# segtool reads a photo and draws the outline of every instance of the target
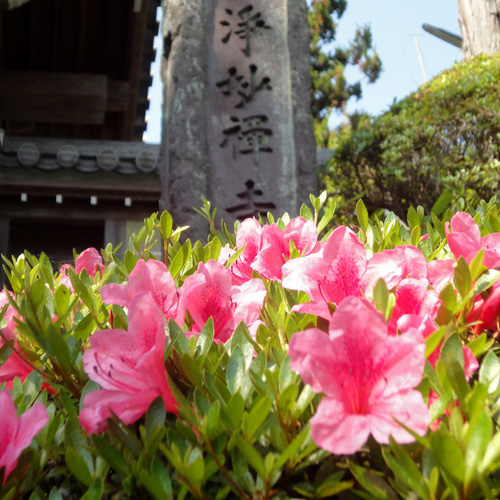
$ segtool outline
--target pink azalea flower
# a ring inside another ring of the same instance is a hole
[[[103,260],[99,252],[94,248],[92,247],[85,250],[76,258],[74,270],[79,275],[84,268],[88,275],[94,278],[98,270],[101,274],[101,277],[104,272],[105,268]],[[59,283],[64,285],[73,293],[74,291],[73,286],[66,270],[73,268],[70,264],[63,264],[60,269],[60,278]]]
[[[247,218],[239,226],[236,235],[236,249],[244,248],[244,250],[230,268],[233,275],[233,284],[240,285],[252,279],[252,265],[261,248],[262,240],[262,227],[258,221],[254,218]]]
[[[99,384],[102,389],[87,394],[83,401],[83,409],[79,417],[81,425],[90,433],[101,433],[106,427],[106,420],[113,412],[127,425],[134,422],[145,413],[154,399],[158,396],[162,397],[167,411],[176,412],[176,402],[169,388],[163,363],[165,343],[164,319],[162,313],[149,293],[142,293],[134,297],[128,305],[129,321],[128,332],[117,329],[99,331],[90,337],[90,349],[83,354],[84,368],[90,379]]]
[[[255,333],[259,323],[260,310],[267,294],[264,283],[259,279],[252,279],[239,286],[232,285],[232,277],[230,272],[221,264],[210,259],[206,264],[200,262],[196,273],[186,278],[182,287],[181,301],[183,309],[188,311],[193,321],[190,333],[197,335],[202,329],[208,319],[212,316],[214,324],[214,341],[224,343],[229,339],[240,322],[244,321],[251,333]]]
[[[15,352],[12,352],[9,357],[0,367],[0,383],[5,382],[7,388],[12,389],[13,380],[16,376],[23,382],[31,372],[33,368]],[[5,314],[4,317],[7,323],[5,327],[1,329],[2,337],[0,337],[0,347],[4,345],[5,342],[4,337],[8,340],[14,340],[14,348],[19,349],[18,342],[16,338],[14,318],[18,316],[13,307],[9,305]],[[9,303],[5,291],[0,291],[0,309],[3,309],[4,306]],[[12,296],[11,292],[8,293]]]
[[[232,275],[232,283],[235,285],[240,285],[252,279],[253,270],[251,266],[261,247],[261,239],[262,227],[258,221],[254,218],[246,218],[239,226],[236,233],[236,249],[244,248],[242,252],[234,263],[228,268]],[[232,248],[222,247],[218,260],[219,263],[225,265],[227,261],[235,252]]]
[[[294,306],[294,311],[317,315],[327,319],[331,317],[329,310],[328,303],[332,303],[338,306],[345,298],[351,296],[360,297],[365,294],[370,295],[372,289],[380,277],[384,279],[389,289],[395,287],[399,282],[402,276],[403,268],[402,260],[396,250],[387,250],[376,254],[368,261],[364,246],[355,234],[348,228],[341,226],[333,231],[322,250],[314,254],[290,260],[284,264],[283,271],[284,277],[282,283],[285,288],[304,291],[314,301]]]
[[[12,471],[16,467],[18,459],[24,449],[28,447],[37,433],[45,426],[49,419],[47,411],[45,407],[42,403],[35,403],[32,408],[28,410],[18,418],[15,406],[10,393],[6,390],[0,390],[0,412],[2,416],[2,425],[0,425],[0,468],[5,467],[5,474],[3,484],[5,484],[7,477]]]
[[[174,281],[164,263],[153,259],[146,261],[141,259],[137,262],[135,267],[129,276],[128,284],[109,284],[102,287],[101,292],[102,301],[107,304],[115,304],[127,307],[132,299],[140,293],[149,292],[158,306],[159,306],[167,320],[171,318],[181,326],[184,320],[184,316],[183,312],[179,306],[179,292],[176,288]]]
[[[448,283],[453,283],[455,260],[451,259],[445,259],[443,260],[435,260],[427,263],[427,278],[431,287],[439,293],[445,288]]]
[[[470,323],[478,321],[481,322],[473,327],[473,333],[477,335],[481,334],[485,330],[489,330],[494,332],[498,332],[498,318],[500,315],[500,282],[495,282],[489,290],[489,294],[486,299],[479,295],[475,299],[471,310],[467,316],[467,322]]]
[[[67,275],[67,270],[72,268],[73,267],[69,264],[63,264],[60,268],[60,273],[59,284],[62,285],[66,286],[66,287],[72,294],[74,291],[74,289],[68,274]]]
[[[401,280],[395,290],[396,300],[389,323],[389,334],[397,334],[397,322],[404,314],[413,314],[423,316],[427,315],[433,319],[437,316],[438,311],[441,304],[438,294],[435,290],[429,290],[429,283],[427,279],[423,278],[419,279],[409,278]]]
[[[405,246],[401,245],[395,248],[396,252],[401,256],[403,264],[402,278],[415,278],[413,279],[427,278],[428,271],[427,260],[421,251],[414,246],[410,245]]]
[[[469,263],[477,254],[482,248],[484,251],[483,265],[489,268],[495,268],[500,267],[500,233],[494,233],[481,237],[479,228],[472,217],[468,214],[463,212],[457,212],[451,219],[450,223],[446,225],[447,241],[449,247],[457,260],[461,256]],[[448,232],[451,225],[452,232]]]
[[[421,382],[425,359],[425,343],[421,335],[389,335],[384,317],[365,298],[349,297],[341,302],[331,318],[328,335],[316,328],[297,333],[291,339],[289,349],[290,365],[314,391],[325,394],[311,421],[311,435],[317,445],[335,454],[352,454],[359,450],[371,434],[379,443],[386,444],[391,434],[398,443],[412,442],[414,438],[396,423],[395,418],[420,435],[425,435],[430,417],[421,393],[413,389]]]
[[[101,256],[99,252],[94,248],[89,248],[80,253],[80,254],[75,261],[75,270],[78,275],[84,268],[89,275],[90,276],[95,277],[97,271],[101,271],[101,276],[104,272],[105,267]]]
[[[264,277],[271,280],[281,280],[282,276],[282,268],[285,263],[290,257],[290,242],[293,242],[295,246],[302,256],[318,251],[320,246],[317,240],[317,228],[313,221],[308,221],[302,217],[297,217],[290,220],[283,231],[276,224],[266,225],[262,230],[262,247],[251,264],[251,267]]]

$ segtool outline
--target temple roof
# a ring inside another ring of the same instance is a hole
[[[8,3],[0,4],[0,127],[5,130],[7,136],[103,140],[140,141],[146,127],[145,116],[149,104],[148,91],[151,84],[151,65],[155,56],[153,41],[158,32],[156,12],[161,0],[30,0],[15,8],[5,9]]]

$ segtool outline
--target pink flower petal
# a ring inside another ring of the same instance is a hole
[[[5,467],[4,485],[7,477],[17,465],[17,461],[23,450],[28,447],[37,433],[45,426],[49,419],[47,411],[45,407],[42,403],[36,403],[18,418],[16,410],[10,393],[6,390],[0,390],[0,411],[2,415],[2,425],[0,425],[0,468]]]
[[[348,455],[357,452],[367,440],[370,433],[370,428],[368,419],[366,415],[352,414],[347,412],[343,404],[339,401],[329,398],[324,398],[320,403],[315,414],[311,420],[311,435],[314,442],[322,448],[335,454],[343,454]]]
[[[75,270],[78,275],[84,268],[90,276],[94,277],[97,271],[104,272],[104,264],[101,256],[99,252],[94,248],[88,248],[79,255],[75,261]]]

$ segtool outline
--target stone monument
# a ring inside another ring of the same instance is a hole
[[[162,76],[165,87],[161,171],[162,196],[159,208],[171,211],[176,224],[191,226],[190,235],[200,237],[206,233],[205,221],[192,209],[201,206],[203,198],[207,198],[218,210],[218,216],[229,222],[270,211],[279,215],[286,211],[296,215],[300,204],[317,191],[316,148],[310,115],[309,32],[306,0],[164,0],[164,17],[163,22],[164,52]]]

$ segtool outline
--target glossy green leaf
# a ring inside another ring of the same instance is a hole
[[[464,478],[465,470],[465,463],[463,453],[459,444],[457,443],[446,429],[440,427],[437,431],[432,434],[430,440],[432,455],[439,466],[448,476],[458,483],[461,484]]]
[[[479,372],[479,381],[487,386],[490,394],[495,392],[498,388],[500,384],[500,362],[496,354],[492,351],[488,351],[481,364]]]
[[[368,216],[368,212],[365,205],[361,199],[357,201],[356,208],[356,214],[359,224],[363,231],[366,231],[368,224],[369,217]]]
[[[92,473],[89,471],[85,462],[75,449],[72,447],[67,447],[65,454],[65,460],[68,467],[71,472],[77,479],[83,483],[88,487],[90,487],[93,481]]]
[[[226,379],[227,387],[232,394],[239,390],[244,382],[246,376],[246,372],[245,359],[243,352],[239,345],[235,347],[228,362],[226,373]]]

